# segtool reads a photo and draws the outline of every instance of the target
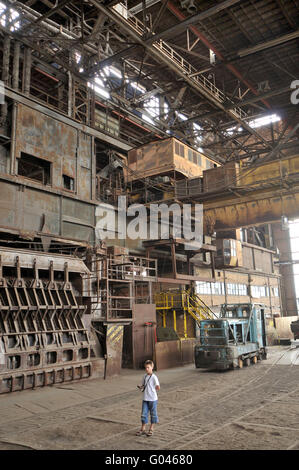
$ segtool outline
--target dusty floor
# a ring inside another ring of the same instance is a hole
[[[141,406],[141,393],[135,388],[142,375],[142,371],[123,370],[121,376],[106,381],[99,379],[9,394],[0,396],[0,450],[7,449],[158,449],[299,449],[299,348],[291,350],[287,347],[272,347],[267,361],[239,370],[224,372],[213,372],[196,369],[193,365],[158,372],[161,385],[159,396],[159,423],[152,437],[136,437],[135,433],[138,428]]]

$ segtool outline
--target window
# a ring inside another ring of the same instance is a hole
[[[233,238],[231,241],[231,256],[237,256],[236,246],[236,242]]]
[[[255,298],[264,297],[268,297],[269,295],[269,288],[266,286],[251,286],[251,293],[252,297],[257,297]]]
[[[227,286],[227,294],[230,295],[238,295],[238,285],[233,283],[228,283]]]
[[[184,158],[185,156],[185,150],[184,145],[180,144],[180,151],[179,155]]]
[[[175,153],[183,158],[185,157],[185,150],[184,145],[179,143],[180,142],[175,141]],[[188,157],[189,159],[189,156]]]
[[[224,283],[220,282],[214,282],[216,283],[211,283],[211,293],[215,295],[224,295]]]
[[[260,293],[259,286],[256,286],[252,285],[251,288],[251,293],[252,297],[258,298],[260,297]]]
[[[242,324],[237,324],[236,327],[236,338],[238,343],[243,342],[243,328]]]
[[[206,159],[206,169],[208,169],[213,168],[213,164],[210,160]]]
[[[63,179],[63,188],[72,191],[74,191],[74,178],[67,176],[69,175],[62,175]]]
[[[278,297],[279,296],[279,292],[278,287],[272,287],[272,292],[274,296]]]
[[[188,160],[199,166],[201,166],[202,165],[201,156],[199,153],[190,149],[188,149]]]
[[[211,283],[207,282],[197,282],[197,293],[200,294],[211,294]]]
[[[37,181],[45,185],[51,184],[51,162],[47,161],[26,153],[21,152],[21,156],[18,160],[18,175]]]
[[[239,295],[242,296],[246,296],[247,294],[247,285],[245,284],[240,284],[238,285]]]

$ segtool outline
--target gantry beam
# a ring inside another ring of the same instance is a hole
[[[239,50],[236,54],[240,57],[244,57],[254,53],[262,51],[268,48],[274,47],[295,39],[299,37],[299,31],[297,28],[297,30],[293,32],[265,42],[256,45],[248,48]]]
[[[237,122],[250,133],[256,137],[265,147],[269,148],[269,146],[265,139],[256,131],[247,124],[243,119],[239,118],[233,110],[227,110],[222,102],[208,90],[199,82],[194,80],[186,74],[184,70],[177,66],[178,65],[165,55],[161,54],[155,46],[147,43],[124,19],[105,6],[97,0],[90,0],[90,2],[122,28],[123,31],[130,36],[139,44],[143,46],[159,63],[163,63],[172,70],[194,89],[196,90],[215,106],[229,115],[233,120]],[[254,94],[257,94],[256,90]]]

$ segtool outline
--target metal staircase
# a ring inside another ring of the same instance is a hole
[[[197,294],[188,290],[169,290],[171,291],[166,291],[155,294],[156,311],[162,311],[165,315],[166,311],[172,310],[176,311],[178,310],[182,310],[192,316],[198,324],[201,320],[217,318],[215,314],[204,302]]]
[[[210,309],[198,295],[194,293],[192,294],[187,290],[184,299],[184,308],[199,324],[200,320],[217,318],[213,311]]]

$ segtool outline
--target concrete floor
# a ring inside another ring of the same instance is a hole
[[[247,368],[224,372],[214,372],[196,369],[193,365],[158,372],[161,385],[158,408],[160,421],[152,437],[136,437],[135,433],[139,426],[141,406],[141,393],[135,388],[142,378],[142,371],[123,370],[121,376],[106,380],[98,379],[13,393],[0,396],[0,449],[109,449],[113,450],[170,449],[299,449],[299,349],[284,347],[270,347],[268,360]]]

